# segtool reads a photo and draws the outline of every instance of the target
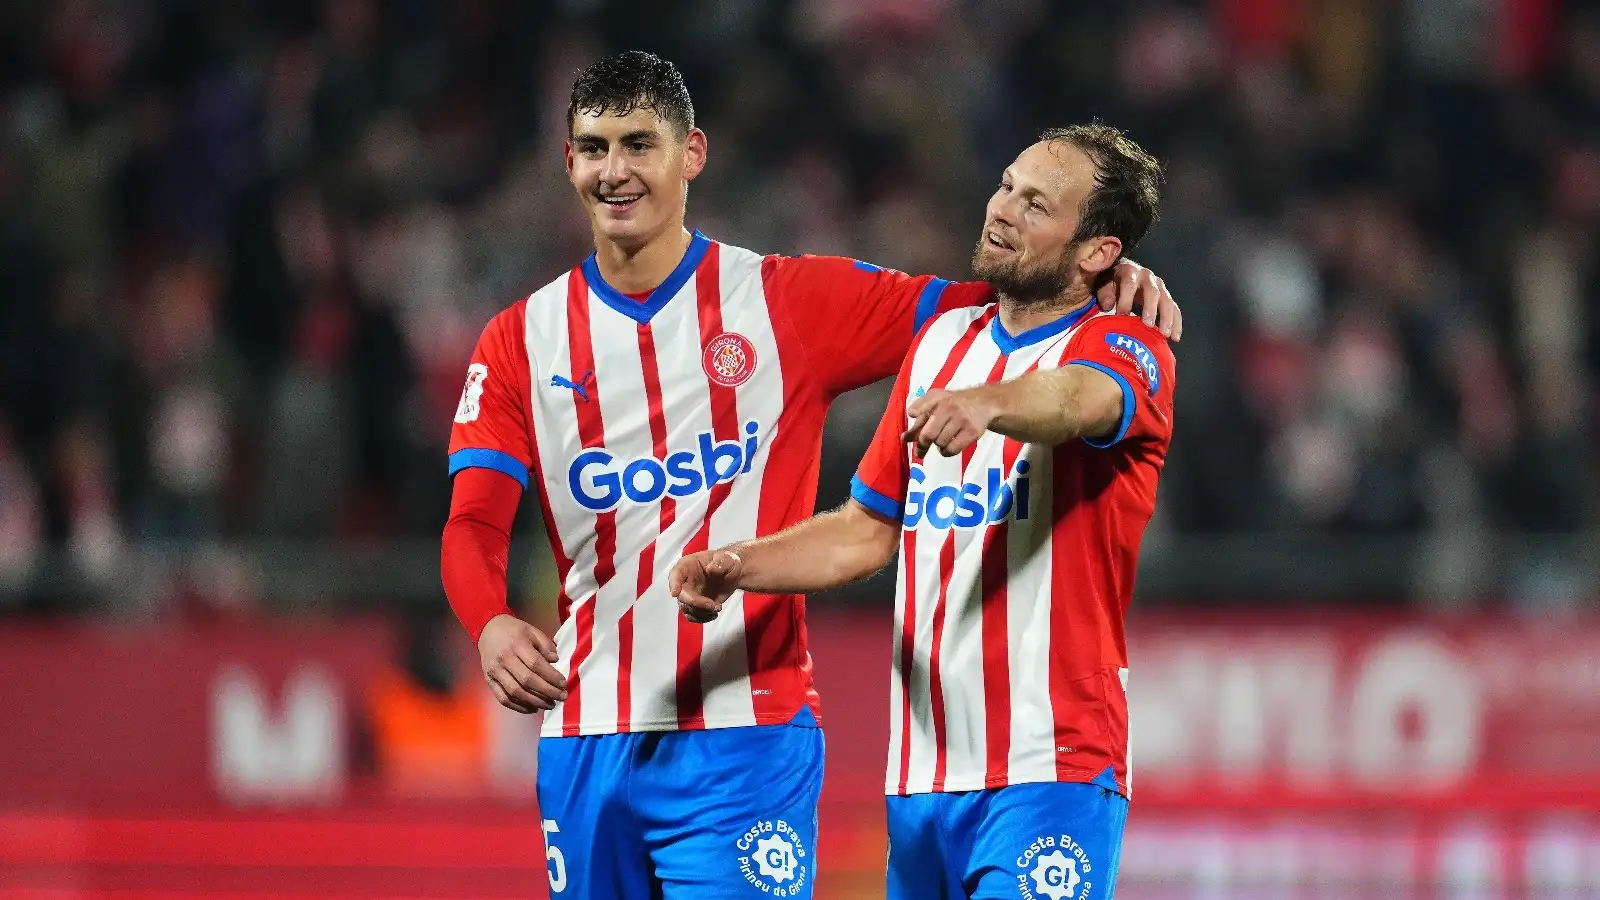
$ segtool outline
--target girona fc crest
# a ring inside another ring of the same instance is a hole
[[[736,387],[748,381],[756,367],[756,353],[753,344],[743,335],[732,332],[724,332],[711,340],[706,346],[702,361],[704,371],[713,382],[724,387]]]

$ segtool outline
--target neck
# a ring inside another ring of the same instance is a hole
[[[674,228],[670,228],[640,245],[624,245],[596,234],[596,263],[607,284],[626,294],[644,293],[653,290],[666,280],[681,261],[692,239],[692,235],[681,224]]]
[[[1004,294],[999,295],[999,316],[1002,326],[1009,335],[1018,335],[1074,312],[1093,300],[1093,296],[1080,288],[1075,287],[1056,297],[1043,300],[1021,301]]]

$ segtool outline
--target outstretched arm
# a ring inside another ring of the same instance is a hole
[[[954,391],[929,391],[906,407],[911,421],[900,440],[915,443],[920,454],[935,446],[945,455],[958,454],[977,441],[987,429],[1026,444],[1055,445],[1078,439],[1102,449],[1129,439],[1169,439],[1176,369],[1174,356],[1162,335],[1135,320],[1107,316],[1094,319],[1071,339],[1059,368],[1034,371],[1013,380]]]
[[[1105,372],[1084,365],[1068,365],[1057,369],[1036,371],[1012,380],[954,391],[928,391],[907,409],[913,419],[902,439],[916,443],[919,456],[935,445],[946,455],[955,455],[977,441],[986,429],[1025,443],[1054,445],[1081,438],[1105,438],[1114,434],[1123,417],[1124,395],[1121,385]]]
[[[853,499],[838,509],[808,519],[774,535],[682,557],[669,573],[668,588],[691,621],[705,622],[716,618],[729,596],[740,589],[765,593],[800,593],[840,586],[870,576],[888,563],[898,545],[900,526],[873,513]]]

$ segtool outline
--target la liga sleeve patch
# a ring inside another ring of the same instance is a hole
[[[481,363],[471,363],[468,369],[468,374],[454,419],[455,423],[464,424],[476,421],[481,413],[481,402],[484,389],[484,383],[488,377],[488,367]]]

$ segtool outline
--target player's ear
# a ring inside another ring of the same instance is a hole
[[[570,182],[572,178],[574,163],[574,155],[571,139],[563,141],[564,166]]]
[[[1121,256],[1122,246],[1120,239],[1113,236],[1100,236],[1085,242],[1080,251],[1079,264],[1086,271],[1093,274],[1098,274],[1111,268]]]
[[[704,168],[707,162],[708,144],[708,139],[705,133],[699,128],[691,128],[685,138],[685,178],[690,181],[694,180]]]

